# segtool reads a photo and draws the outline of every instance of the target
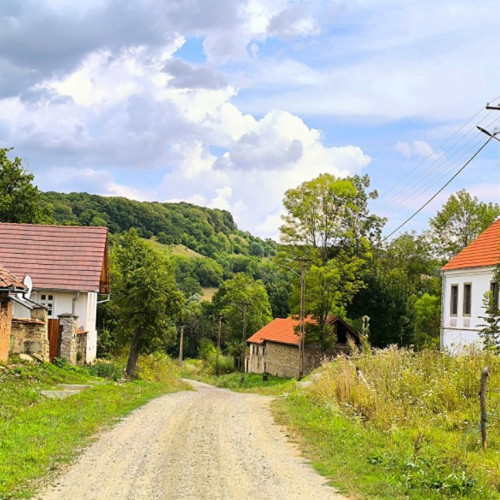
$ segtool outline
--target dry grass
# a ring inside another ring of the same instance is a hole
[[[491,354],[472,352],[468,355],[453,357],[434,351],[415,352],[404,349],[389,348],[371,353],[360,354],[351,358],[342,358],[322,368],[322,375],[310,387],[307,396],[316,407],[328,410],[331,414],[361,422],[365,428],[387,436],[388,444],[401,439],[407,443],[410,456],[403,459],[395,454],[394,459],[409,463],[425,463],[426,471],[437,469],[463,475],[472,484],[485,484],[494,498],[500,497],[500,357]],[[488,365],[490,372],[487,394],[488,414],[488,448],[486,452],[482,451],[479,428],[480,417],[479,392],[481,372]],[[386,466],[384,457],[377,456],[373,460]],[[361,369],[365,380],[357,374],[356,368]]]

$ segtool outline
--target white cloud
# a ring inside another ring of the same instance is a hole
[[[440,157],[441,155],[433,150],[433,149],[427,142],[423,141],[415,140],[410,143],[406,142],[398,142],[396,145],[396,150],[404,156],[408,158],[415,156],[427,159]]]

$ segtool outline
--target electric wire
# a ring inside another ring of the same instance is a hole
[[[422,174],[426,172],[438,164],[433,173],[433,179],[448,172],[453,169],[453,164],[457,162],[461,162],[461,158],[466,157],[471,150],[475,149],[480,141],[476,139],[482,135],[474,125],[474,128],[469,130],[467,135],[463,136],[459,141],[446,151],[440,152],[438,156],[422,172],[418,181],[407,185],[390,199],[377,208],[380,211],[390,207],[395,207],[401,205],[400,201],[404,199],[404,203],[408,202],[406,195],[410,190],[414,195],[417,190],[422,190],[422,185],[426,183],[426,180],[431,178],[431,175],[423,176]],[[494,120],[485,125],[489,129],[498,119],[496,116]],[[478,123],[482,124],[489,114]],[[461,146],[457,149],[451,151],[454,146]],[[474,136],[469,135],[474,131]],[[465,141],[465,137],[470,137]],[[472,147],[466,147],[472,144]]]
[[[436,179],[443,178],[452,169],[454,164],[461,161],[473,149],[478,145],[477,138],[481,135],[477,130],[476,125],[485,123],[493,111],[482,108],[478,111],[449,137],[437,147],[438,153],[432,152],[409,172],[372,202],[377,210],[393,212],[395,208],[408,203],[407,193],[411,191],[411,201],[421,196],[425,190],[422,186],[437,183]],[[388,196],[406,180],[419,170],[418,178],[401,189],[392,197]],[[467,130],[464,134],[459,134],[474,120],[482,113],[486,114],[476,121],[475,125]],[[487,129],[498,120],[496,119],[484,125]],[[494,102],[500,99],[500,95],[489,101]],[[423,175],[432,169],[432,174]],[[475,133],[473,137],[469,137],[471,133]],[[449,144],[457,136],[457,140]],[[445,145],[449,146],[443,150]]]
[[[421,182],[410,186],[402,193],[392,200],[390,204],[386,204],[384,208],[379,208],[380,212],[385,208],[393,212],[400,208],[410,205],[412,201],[419,198],[423,194],[433,185],[438,184],[452,172],[455,170],[457,164],[463,163],[464,159],[468,158],[471,152],[475,150],[483,141],[477,139],[481,138],[479,134],[467,142],[460,150],[456,152],[444,163],[441,171],[437,171],[434,175],[423,178]]]
[[[487,139],[484,143],[469,159],[440,189],[430,198],[416,211],[394,230],[388,235],[383,238],[382,241],[385,241],[407,224],[411,220],[443,191],[473,160],[486,146],[493,138],[493,136]]]
[[[417,170],[431,158],[434,156],[434,152],[432,152],[418,164],[414,168],[398,181],[390,187],[387,191],[383,193],[379,199],[383,199],[414,172]],[[441,151],[447,143],[454,137],[460,133],[463,129],[479,115],[484,112],[484,108],[482,108],[477,112],[473,116],[442,143],[436,148]]]

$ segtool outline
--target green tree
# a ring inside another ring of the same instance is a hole
[[[194,272],[199,281],[202,286],[207,287],[216,287],[220,285],[222,281],[223,271],[222,266],[212,259],[207,257],[202,259],[196,259],[194,263]]]
[[[37,223],[42,222],[47,218],[46,210],[42,207],[41,194],[37,187],[33,185],[34,176],[25,169],[20,158],[16,156],[13,160],[8,159],[7,153],[13,148],[0,148],[0,222],[25,223]]]
[[[310,261],[306,279],[306,312],[312,313],[317,319],[320,332],[319,336],[324,347],[327,343],[327,319],[330,314],[341,312],[359,290],[364,286],[363,277],[366,271],[366,263],[371,254],[371,242],[378,241],[383,223],[383,219],[370,214],[367,207],[368,199],[376,197],[376,192],[368,193],[369,178],[356,176],[340,180],[329,174],[323,174],[315,179],[305,182],[295,189],[288,190],[283,201],[286,211],[283,217],[284,223],[280,228],[282,241],[286,243],[276,260],[292,267],[294,258],[305,257]],[[298,280],[295,280],[294,308],[296,312],[298,301]]]
[[[436,216],[430,220],[433,238],[433,245],[436,255],[442,259],[449,260],[467,246],[494,222],[500,215],[500,208],[498,204],[479,202],[477,197],[473,197],[465,190],[461,190],[455,195],[451,195]]]
[[[365,277],[366,285],[348,306],[348,312],[351,318],[360,318],[365,315],[370,316],[370,325],[369,342],[376,347],[385,347],[391,344],[397,344],[401,346],[407,346],[413,344],[415,336],[415,297],[403,271],[399,269],[388,271],[382,268],[376,261],[372,261],[370,273]]]
[[[243,326],[243,314],[242,309],[244,302],[249,304],[247,316],[247,338],[271,321],[272,317],[270,303],[263,283],[259,280],[255,281],[250,277],[242,273],[238,273],[232,278],[223,283],[219,289],[214,295],[212,302],[214,312],[224,314],[227,334],[228,339],[233,348],[233,353],[237,352],[241,347],[241,338]]]
[[[164,256],[154,250],[140,238],[134,229],[121,236],[111,255],[114,259],[113,296],[118,312],[118,321],[120,330],[125,337],[130,340],[130,350],[126,371],[129,376],[133,376],[139,354],[165,349],[176,341],[175,317],[181,310],[184,300],[182,293],[177,289],[171,264]]]
[[[436,348],[439,347],[440,328],[441,318],[441,310],[440,297],[435,295],[425,293],[420,297],[415,299],[415,337],[414,341],[416,348],[432,347]]]
[[[500,353],[500,319],[499,300],[498,293],[500,281],[500,264],[496,266],[494,276],[494,283],[496,283],[496,292],[491,291],[485,292],[483,300],[484,316],[479,316],[480,319],[484,320],[484,324],[480,325],[482,328],[478,334],[482,338],[485,349],[492,351],[496,353]]]

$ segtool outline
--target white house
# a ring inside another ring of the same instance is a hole
[[[443,280],[442,287],[442,313],[441,336],[441,348],[456,354],[466,346],[480,342],[479,332],[484,321],[480,317],[485,315],[483,300],[485,292],[492,291],[498,304],[498,283],[493,281],[495,267],[500,261],[500,220],[498,220],[469,245],[446,264],[441,270]]]
[[[32,282],[31,300],[48,307],[50,338],[51,323],[56,333],[55,338],[57,343],[59,329],[58,316],[64,314],[76,315],[79,333],[87,332],[86,363],[95,360],[97,343],[96,317],[98,294],[110,294],[107,228],[100,227],[60,226],[0,223],[0,263],[26,283]],[[14,303],[13,318],[24,318],[30,316],[21,303]],[[51,352],[57,352],[59,345],[51,346]]]

